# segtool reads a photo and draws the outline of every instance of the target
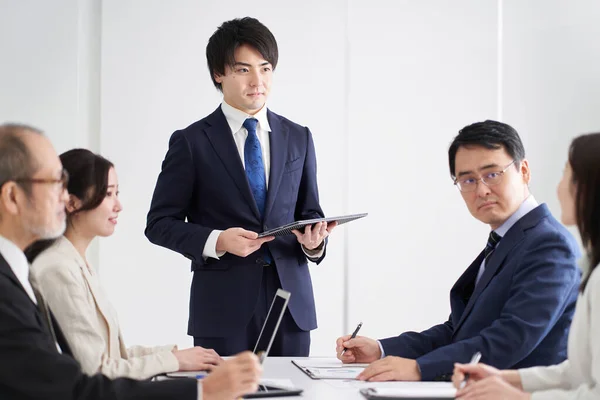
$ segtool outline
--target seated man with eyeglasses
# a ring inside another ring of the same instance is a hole
[[[491,231],[486,246],[453,286],[450,293],[451,315],[447,321],[422,332],[406,332],[398,336],[377,341],[371,338],[343,336],[336,341],[338,358],[346,363],[373,363],[359,375],[359,379],[372,381],[393,380],[444,380],[450,378],[455,362],[468,363],[475,353],[480,352],[484,363],[503,369],[517,369],[540,365],[558,364],[567,358],[567,332],[572,319],[581,275],[576,264],[578,246],[571,234],[553,217],[545,204],[539,205],[529,191],[530,169],[520,137],[511,126],[490,120],[466,126],[456,136],[449,149],[449,163],[451,175],[472,216],[491,227]],[[431,246],[438,240],[454,240],[435,237]]]

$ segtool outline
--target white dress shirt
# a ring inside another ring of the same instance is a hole
[[[269,134],[271,131],[267,116],[267,108],[266,104],[254,115],[250,115],[242,111],[235,108],[223,101],[221,107],[234,138],[242,164],[245,168],[244,146],[249,132],[242,126],[246,119],[250,118],[254,118],[258,120],[256,133],[262,149],[262,157],[264,165],[267,190],[268,190],[270,170],[270,141]],[[206,259],[210,257],[217,259],[225,254],[225,252],[217,252],[216,247],[218,238],[222,230],[214,230],[210,233],[203,250],[203,257]],[[314,254],[308,254],[302,245],[302,249],[309,258],[318,258],[322,256],[324,249]]]
[[[0,235],[0,252],[32,301],[37,305],[37,301],[35,297],[33,289],[29,280],[29,265],[26,257],[21,249],[12,242]]]

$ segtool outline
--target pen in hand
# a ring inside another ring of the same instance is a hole
[[[351,336],[349,340],[356,338],[357,334],[361,328],[362,326],[362,322],[363,321],[359,322],[359,323],[354,331]],[[347,348],[344,348],[341,353],[342,356],[345,352],[346,352]]]
[[[471,361],[470,359],[470,364],[477,364],[480,360],[482,356],[483,355],[479,352],[476,352],[472,357]],[[463,380],[460,385],[460,389],[464,388],[470,376],[470,374],[466,372]]]

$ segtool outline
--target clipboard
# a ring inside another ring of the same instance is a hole
[[[368,388],[360,389],[360,393],[368,400],[446,400],[455,398],[456,389],[450,388],[412,387],[414,388]]]
[[[343,364],[336,359],[326,358],[321,359],[301,360],[291,360],[292,363],[312,379],[316,380],[323,379],[334,379],[351,380],[356,379],[356,376],[366,368],[369,364]]]
[[[319,218],[306,220],[297,221],[275,228],[268,230],[258,234],[258,238],[269,236],[280,236],[285,235],[292,234],[292,230],[301,229],[309,225],[312,225],[321,222],[336,222],[340,225],[346,223],[362,218],[368,215],[368,213],[364,213],[360,214],[355,214],[342,216],[332,217]]]

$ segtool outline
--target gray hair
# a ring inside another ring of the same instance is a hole
[[[43,135],[42,131],[34,127],[22,124],[8,123],[0,125],[0,189],[6,182],[20,179],[27,178],[34,174],[38,167],[34,156],[28,147],[24,140],[24,135],[28,133]],[[28,193],[31,187],[25,186],[24,188]]]

